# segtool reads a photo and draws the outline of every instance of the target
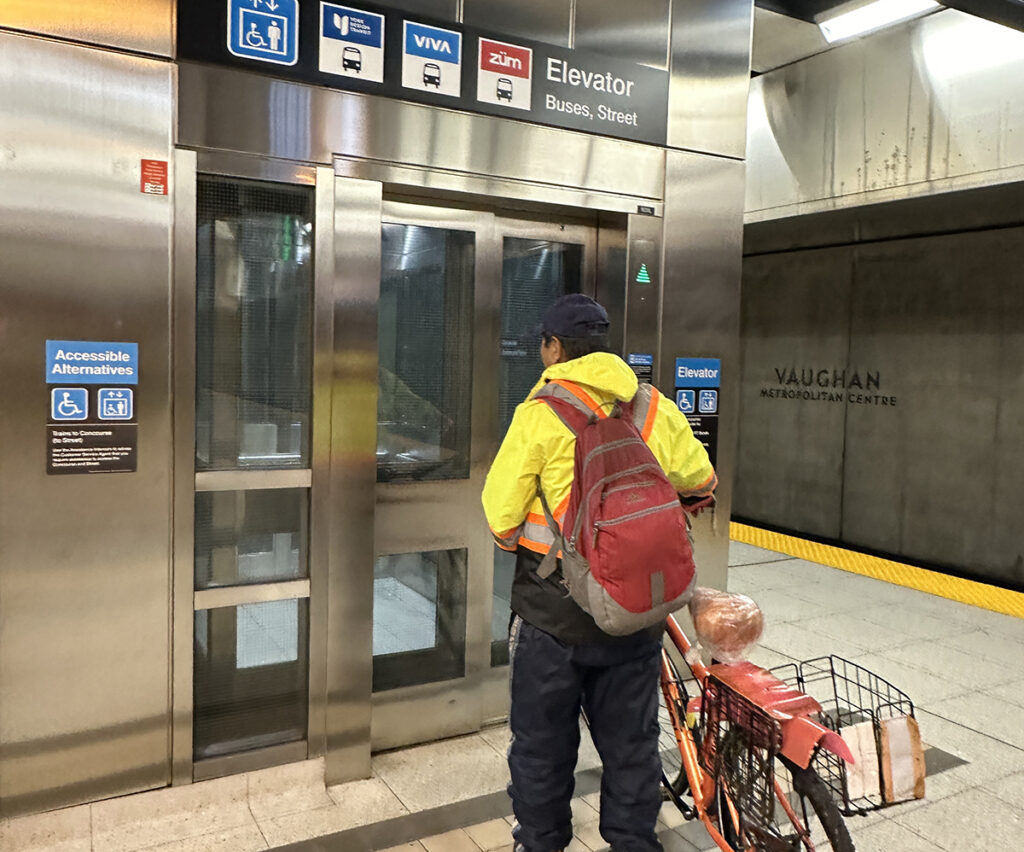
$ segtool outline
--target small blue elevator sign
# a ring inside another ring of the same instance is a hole
[[[294,65],[298,62],[299,28],[299,15],[298,0],[228,0],[227,46],[231,54],[242,58],[288,66]]]
[[[675,387],[698,388],[718,388],[721,384],[721,359],[703,358],[676,358]]]

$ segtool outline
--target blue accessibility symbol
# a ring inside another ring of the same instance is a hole
[[[718,409],[718,390],[701,390],[699,398],[699,412],[702,414],[716,414]]]
[[[249,59],[284,65],[295,65],[298,60],[299,28],[299,15],[298,0],[228,0],[228,23],[227,46],[233,55]]]
[[[133,416],[133,390],[126,388],[103,388],[98,391],[98,416],[100,420],[131,420]]]
[[[85,421],[88,416],[88,392],[86,388],[54,388],[51,393],[51,418],[55,421]]]
[[[678,390],[676,397],[677,405],[680,411],[685,414],[691,414],[695,412],[696,403],[694,390]]]

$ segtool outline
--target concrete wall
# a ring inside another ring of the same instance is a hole
[[[734,514],[743,517],[974,573],[1024,588],[1024,545],[1018,533],[1024,509],[1024,449],[1020,425],[1024,420],[1024,227],[1019,226],[751,255],[744,262],[740,438]]]

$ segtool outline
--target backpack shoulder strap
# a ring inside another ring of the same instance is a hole
[[[653,424],[659,401],[660,395],[656,389],[649,383],[641,383],[636,393],[630,402],[623,404],[622,408],[624,417],[630,420],[644,441],[649,437]]]
[[[594,409],[585,401],[583,392],[574,384],[561,380],[555,380],[548,383],[535,394],[533,398],[545,402],[575,437],[591,422],[604,417],[599,408]]]
[[[574,384],[561,380],[555,380],[548,383],[535,394],[533,398],[544,402],[576,438],[593,421],[604,416],[599,408],[594,409],[586,402],[584,393]],[[541,502],[546,520],[554,539],[553,545],[543,559],[537,570],[538,576],[543,579],[550,577],[557,568],[557,554],[564,544],[563,533],[556,522],[538,482],[538,496]]]

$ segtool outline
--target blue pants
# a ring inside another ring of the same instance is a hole
[[[662,852],[655,827],[661,804],[658,711],[659,699],[660,643],[647,637],[624,643],[600,645],[567,645],[516,617],[511,636],[510,786],[517,824],[513,837],[525,852],[554,852],[567,846],[572,838],[571,803],[580,735],[579,726],[581,708],[587,715],[592,737],[603,763],[599,832],[615,852]]]

